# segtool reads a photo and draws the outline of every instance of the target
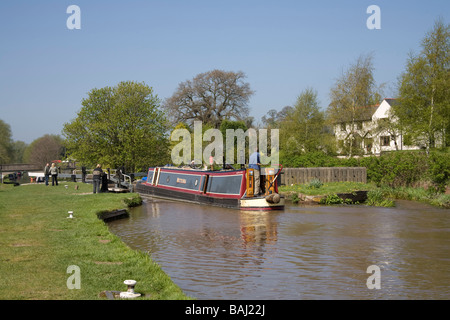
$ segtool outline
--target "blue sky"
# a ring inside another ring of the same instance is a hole
[[[197,74],[215,69],[245,72],[251,87],[255,92],[249,103],[251,114],[258,122],[269,109],[281,110],[284,106],[293,105],[299,94],[306,88],[317,89],[320,105],[325,109],[329,103],[329,90],[342,72],[362,54],[373,53],[376,83],[386,83],[385,96],[394,96],[398,76],[403,72],[409,52],[418,52],[423,38],[439,17],[449,24],[450,1],[442,0],[415,1],[349,0],[296,1],[232,0],[224,1],[208,0],[88,1],[80,0],[39,1],[1,0],[0,5],[0,118],[11,126],[13,139],[29,143],[45,134],[61,134],[62,125],[74,119],[81,106],[81,101],[91,89],[114,85],[127,80],[146,82],[162,100],[172,95],[179,83],[193,78]],[[369,30],[365,24],[370,15],[366,11],[370,5],[378,5],[381,11],[381,30]],[[81,30],[69,30],[65,23],[70,16],[66,11],[71,4],[81,8]]]

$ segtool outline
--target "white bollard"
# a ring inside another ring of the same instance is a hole
[[[137,282],[134,280],[125,280],[124,283],[125,284],[129,287],[128,288],[126,292],[121,292],[120,294],[120,298],[136,298],[141,296],[141,294],[139,293],[135,293],[134,288]]]

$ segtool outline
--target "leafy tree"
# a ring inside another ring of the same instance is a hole
[[[293,111],[293,107],[289,106],[284,106],[281,111],[278,111],[274,109],[270,109],[267,113],[266,115],[262,116],[261,120],[263,124],[264,127],[269,128],[279,128],[282,121],[283,121],[288,117],[289,113]]]
[[[142,170],[151,165],[165,164],[169,160],[168,126],[163,113],[159,108],[160,101],[153,93],[153,89],[145,84],[128,81],[120,83],[116,86],[90,90],[88,98],[82,100],[82,107],[74,121],[64,124],[63,133],[66,139],[66,147],[71,156],[87,164],[93,165],[100,163],[114,168],[123,165],[130,171]]]
[[[247,104],[250,97],[253,93],[248,83],[244,82],[246,75],[242,72],[228,72],[220,70],[214,70],[208,72],[199,74],[191,80],[186,81],[179,84],[178,88],[172,96],[165,101],[164,107],[167,111],[172,119],[173,123],[186,122],[190,125],[195,120],[202,121],[203,124],[209,124],[218,129],[222,120],[245,120],[249,121]]]
[[[331,102],[327,110],[328,115],[331,121],[335,124],[344,122],[349,124],[350,132],[348,136],[349,146],[348,150],[350,158],[354,153],[355,146],[354,141],[358,138],[356,134],[357,129],[356,122],[361,118],[365,111],[364,107],[378,103],[381,99],[381,86],[377,88],[373,75],[373,59],[372,55],[364,56],[361,55],[354,64],[351,65],[336,81],[330,92]]]
[[[408,129],[408,131],[416,142],[424,142],[428,149],[436,146],[436,141],[439,140],[444,144],[449,144],[447,135],[450,133],[450,25],[445,25],[441,20],[437,20],[432,30],[426,35],[421,44],[422,50],[419,55],[415,56],[411,54],[407,62],[406,70],[401,76],[399,82],[399,99],[400,103],[393,109],[395,113]]]
[[[324,130],[325,122],[325,115],[320,109],[317,99],[317,92],[312,89],[306,89],[299,96],[293,108],[289,109],[286,114],[283,121],[280,122],[281,131],[280,136],[282,153],[285,157],[289,157],[315,151],[325,151],[330,149],[327,144],[330,140],[326,138],[328,136]]]
[[[29,145],[22,141],[13,141],[12,146],[12,150],[11,161],[14,163],[23,163],[24,161],[24,153],[28,146]]]
[[[6,123],[2,120],[0,118],[0,163],[9,163],[11,160],[12,146],[12,142],[10,125]]]

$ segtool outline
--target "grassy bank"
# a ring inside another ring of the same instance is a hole
[[[92,194],[92,186],[78,183],[79,189],[75,191],[75,183],[62,182],[58,187],[46,186],[42,184],[14,187],[10,185],[0,185],[0,299],[78,299],[83,300],[100,299],[98,294],[105,290],[126,291],[123,280],[132,279],[137,281],[135,291],[146,295],[144,299],[156,299],[171,300],[188,298],[147,254],[133,250],[127,246],[116,236],[109,232],[106,224],[97,218],[96,212],[125,208],[124,199],[129,198],[131,194]],[[78,266],[80,271],[81,289],[68,289],[67,281],[75,272],[67,271],[69,266]],[[73,211],[74,219],[68,219],[68,211]]]
[[[335,195],[339,193],[350,193],[361,190],[368,191],[368,199],[365,204],[376,206],[393,206],[396,199],[410,200],[424,202],[436,206],[446,208],[450,208],[450,194],[436,193],[423,188],[401,187],[377,187],[374,183],[343,182],[321,183],[318,181],[313,181],[308,184],[301,184],[289,186],[279,186],[280,192],[286,195],[288,200],[296,200],[296,195],[300,194],[310,196],[328,196],[331,198],[336,199]]]
[[[364,190],[365,191],[375,190],[376,186],[372,184],[367,184],[356,182],[338,182],[322,183],[313,180],[310,184],[298,184],[290,186],[280,186],[279,188],[280,192],[291,193],[301,193],[307,195],[325,195],[341,193],[350,193],[354,191]]]

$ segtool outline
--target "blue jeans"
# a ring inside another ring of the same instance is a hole
[[[100,193],[100,180],[94,179],[93,182],[93,191],[94,195],[96,193]]]

